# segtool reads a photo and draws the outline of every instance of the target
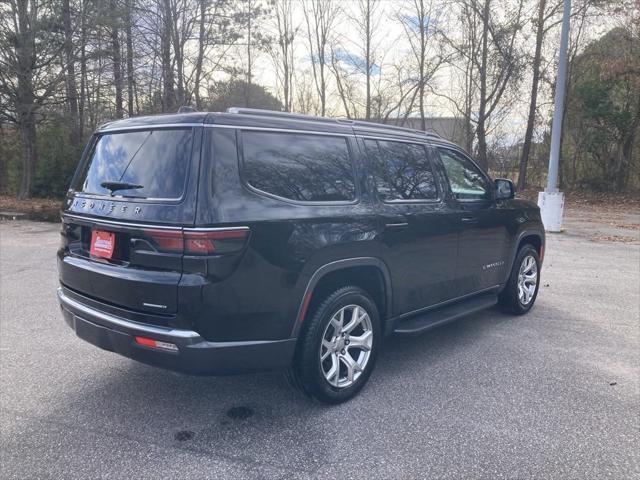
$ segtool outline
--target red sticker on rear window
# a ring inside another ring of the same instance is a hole
[[[90,252],[91,255],[109,259],[112,257],[115,245],[115,234],[111,232],[107,232],[93,229],[92,234]]]

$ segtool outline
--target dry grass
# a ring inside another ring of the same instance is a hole
[[[0,195],[0,212],[14,212],[27,214],[31,219],[50,221],[59,221],[59,211],[62,204],[61,200],[44,198],[35,198],[20,200],[13,196]]]

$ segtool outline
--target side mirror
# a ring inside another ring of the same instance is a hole
[[[514,184],[511,180],[498,178],[494,180],[495,188],[495,200],[502,200],[511,199],[515,197],[516,189]]]

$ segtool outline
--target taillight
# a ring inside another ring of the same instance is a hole
[[[185,245],[185,254],[196,255],[206,255],[216,253],[227,253],[239,250],[243,247],[248,234],[248,229],[234,229],[232,230],[202,231],[184,231]]]
[[[183,235],[181,230],[146,230],[145,234],[151,238],[160,251],[176,253],[181,253],[183,250]]]
[[[174,231],[168,230],[146,230],[144,234],[148,235],[158,249],[165,252],[178,253],[183,253],[189,255],[209,255],[219,253],[229,253],[241,250],[244,246],[250,230],[246,227],[236,228],[212,230],[178,230]]]

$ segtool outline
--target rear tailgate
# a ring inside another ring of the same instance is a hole
[[[122,308],[159,315],[174,315],[178,309],[178,289],[182,274],[183,249],[182,228],[193,226],[196,206],[201,128],[187,126],[116,132],[101,132],[94,137],[75,176],[62,213],[63,222],[61,247],[59,251],[59,273],[61,283],[70,289],[99,301]]]

